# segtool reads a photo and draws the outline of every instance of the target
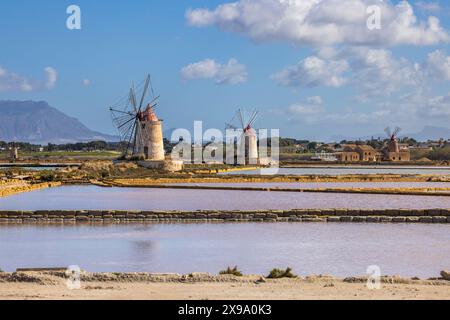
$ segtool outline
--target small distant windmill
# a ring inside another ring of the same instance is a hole
[[[401,131],[401,128],[397,127],[393,130],[395,131],[391,131],[390,127],[387,127],[385,130],[386,133],[389,139],[390,139],[388,143],[388,151],[394,153],[399,153],[400,151],[400,149],[398,139],[398,135]]]
[[[151,78],[149,74],[143,83],[142,91],[141,98],[138,105],[136,94],[136,89],[133,82],[129,94],[110,109],[114,123],[118,129],[121,139],[125,143],[124,152],[124,156],[143,157],[147,160],[157,161],[161,161],[165,159],[162,129],[162,121],[158,119],[155,113],[155,109],[158,105],[159,96],[155,96],[151,83]],[[150,87],[152,97],[147,99],[147,93]],[[146,99],[150,102],[145,103]]]
[[[259,157],[258,154],[258,137],[256,132],[253,127],[260,113],[255,109],[247,118],[245,112],[240,108],[230,123],[226,124],[227,129],[231,129],[238,130],[242,128],[242,132],[241,136],[237,140],[239,149],[244,150],[245,154],[245,164],[258,164]],[[238,117],[240,128],[232,124],[236,119]]]
[[[18,146],[17,148],[14,142],[10,148],[10,161],[14,163],[15,162],[19,159],[18,150]]]

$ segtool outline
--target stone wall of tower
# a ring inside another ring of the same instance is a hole
[[[245,142],[245,150],[246,164],[254,165],[258,164],[258,157],[259,159],[258,153],[257,136],[254,134],[249,133],[244,135],[246,141]]]
[[[400,151],[399,147],[399,143],[398,143],[397,139],[394,139],[389,142],[388,148],[389,152],[395,153],[399,153]]]
[[[164,144],[163,137],[162,125],[162,121],[155,121],[151,122],[149,121],[145,121],[141,123],[143,127],[144,136],[144,140],[143,151],[146,160],[156,161],[160,161],[165,160]]]
[[[408,150],[403,150],[399,152],[386,152],[385,155],[384,159],[385,161],[398,162],[409,162],[411,159],[410,151]]]

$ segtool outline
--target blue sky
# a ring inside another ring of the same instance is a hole
[[[141,81],[148,72],[152,74],[154,88],[161,98],[158,114],[165,122],[165,128],[191,128],[194,120],[203,120],[206,127],[222,128],[238,108],[258,108],[262,112],[258,127],[280,128],[283,136],[324,139],[334,136],[363,136],[383,132],[383,127],[400,125],[406,132],[418,132],[426,125],[447,126],[450,115],[450,36],[449,9],[444,1],[412,1],[408,3],[413,13],[406,16],[417,20],[405,24],[404,30],[396,28],[408,10],[400,1],[382,1],[382,29],[371,35],[360,18],[359,6],[381,3],[376,0],[324,0],[321,6],[309,8],[306,26],[303,5],[312,1],[292,0],[289,8],[282,0],[239,0],[233,5],[228,0],[146,1],[45,1],[2,1],[0,7],[0,99],[23,100],[46,100],[53,106],[85,123],[90,128],[107,133],[115,133],[107,107],[127,93],[132,80]],[[76,3],[81,9],[82,30],[66,29],[66,7]],[[439,31],[429,23],[430,16],[439,20]],[[330,26],[331,30],[322,35],[323,24]],[[23,82],[31,84],[24,89]]]

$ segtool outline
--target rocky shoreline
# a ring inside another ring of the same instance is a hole
[[[86,211],[73,210],[63,211],[42,210],[36,211],[0,211],[0,224],[75,224],[92,223],[96,224],[133,223],[244,223],[248,222],[271,223],[287,223],[291,222],[318,223],[420,223],[450,224],[450,209],[427,209],[423,210],[399,209],[382,209],[378,210],[356,209],[293,209],[291,210],[268,210],[246,211],[122,211],[118,210]]]
[[[295,278],[269,279],[259,275],[247,275],[240,277],[229,275],[215,275],[204,273],[194,273],[186,275],[174,274],[128,273],[93,273],[81,272],[80,286],[74,289],[68,286],[68,278],[64,271],[54,272],[0,273],[0,299],[15,300],[31,299],[36,300],[75,300],[79,299],[86,300],[194,300],[281,300],[369,300],[380,299],[385,300],[450,299],[450,282],[440,278],[422,280],[415,278],[404,278],[397,276],[386,276],[381,278],[381,287],[376,290],[371,290],[367,287],[368,277],[357,277],[339,278],[323,275],[316,275]]]
[[[4,183],[0,184],[0,197],[5,197],[20,193],[36,191],[37,190],[54,187],[61,186],[61,182],[52,182],[34,183],[30,183],[19,180],[11,180],[13,181],[8,181]]]
[[[80,282],[96,282],[139,283],[259,283],[283,281],[286,282],[308,282],[312,283],[317,282],[327,282],[334,281],[346,283],[368,283],[368,277],[366,276],[340,278],[329,275],[320,275],[300,276],[292,278],[270,279],[262,275],[245,275],[241,276],[227,275],[217,275],[199,272],[188,274],[166,273],[149,273],[145,272],[133,273],[124,273],[120,272],[108,273],[94,273],[82,271],[80,275]],[[46,285],[56,284],[60,280],[66,280],[69,278],[64,270],[59,271],[52,271],[4,272],[0,272],[0,283],[36,283]],[[450,286],[450,278],[438,277],[426,279],[412,278],[397,276],[382,276],[379,281],[383,284],[412,284],[442,286]]]

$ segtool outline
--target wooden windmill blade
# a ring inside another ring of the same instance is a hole
[[[132,138],[136,121],[136,114],[131,111],[125,111],[119,110],[112,108],[110,108],[112,119],[116,127],[122,142],[126,142],[126,149],[122,151],[126,154],[128,151],[129,145]]]
[[[242,128],[244,131],[246,127],[244,122],[244,118],[243,111],[240,109],[239,108],[238,112],[240,120],[242,127]]]
[[[392,139],[390,138],[392,138],[392,133],[390,127],[386,127],[385,130],[386,135],[387,133],[388,138]]]
[[[157,102],[160,97],[161,96],[156,96],[158,97],[154,97],[150,102],[148,105],[149,106],[153,109],[157,107],[156,106],[158,105],[158,102]]]
[[[225,123],[225,127],[226,129],[230,129],[237,130],[238,128],[233,125],[229,123]]]
[[[132,86],[130,90],[130,101],[132,105],[135,112],[138,112],[137,105],[136,90],[135,85],[133,80]]]
[[[255,123],[259,115],[259,111],[255,110],[247,126],[248,127],[252,127],[254,123]]]
[[[112,107],[110,109],[114,123],[118,131],[124,146],[124,156],[137,155],[147,152],[145,147],[148,147],[148,142],[151,138],[158,142],[154,149],[150,150],[146,156],[150,157],[149,154],[156,160],[164,159],[164,150],[163,145],[162,135],[162,127],[156,116],[153,112],[158,105],[159,96],[155,97],[151,82],[151,77],[149,73],[146,78],[136,87],[133,81],[128,94]],[[150,89],[152,93],[152,99],[149,99],[148,94]],[[144,107],[150,108],[146,112],[142,112]],[[139,100],[135,97],[139,92]],[[149,100],[151,100],[150,104],[145,103]]]
[[[400,133],[402,129],[400,127],[396,127],[393,133],[393,136],[396,137],[397,137],[399,133]]]
[[[133,154],[136,138],[136,131],[138,123],[138,122],[137,118],[134,122],[130,132],[125,151],[125,155],[128,155],[128,152],[131,148]]]
[[[145,83],[143,89],[142,95],[139,106],[139,111],[141,111],[143,106],[144,100],[148,90],[150,82],[150,75],[148,75],[145,81]]]
[[[135,145],[133,149],[134,150],[134,154],[140,154],[144,152],[143,147],[147,138],[147,136],[138,123],[138,127],[139,126],[136,132],[136,140]]]
[[[155,99],[155,94],[151,78],[151,76],[149,73],[148,77],[151,91],[152,95],[152,98]],[[160,97],[158,95],[158,97],[156,99]]]

